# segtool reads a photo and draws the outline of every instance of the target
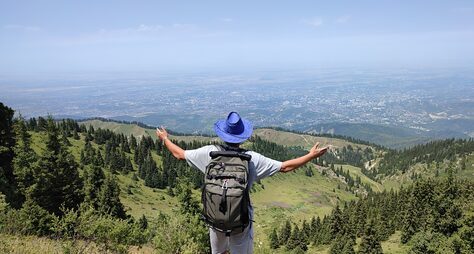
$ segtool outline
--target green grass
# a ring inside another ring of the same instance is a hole
[[[118,180],[121,190],[120,198],[126,209],[127,213],[137,218],[143,215],[149,217],[157,217],[160,212],[167,214],[172,214],[178,207],[178,203],[177,199],[168,195],[165,190],[162,190],[150,188],[144,185],[143,180],[133,181],[130,174],[126,176],[122,175],[118,175]],[[127,193],[128,186],[131,186],[131,195]]]
[[[362,145],[353,143],[342,139],[335,138],[321,137],[317,137],[310,135],[298,134],[290,132],[280,131],[275,130],[271,129],[257,129],[254,131],[254,135],[257,135],[264,139],[281,145],[288,146],[300,146],[308,149],[318,142],[320,143],[320,146],[325,146],[330,145],[336,148],[345,146],[350,145],[354,147],[359,147],[363,149],[367,147],[366,145]]]
[[[401,254],[408,253],[409,247],[410,246],[401,244],[400,239],[401,233],[400,231],[396,231],[393,235],[390,236],[388,240],[384,241],[381,243],[383,251],[383,253],[390,254]]]
[[[105,129],[109,129],[115,132],[115,133],[119,133],[123,134],[127,136],[133,135],[138,138],[145,136],[149,136],[156,140],[155,130],[151,129],[146,129],[137,125],[133,124],[125,124],[113,122],[106,122],[98,120],[90,120],[88,121],[81,122],[81,124],[85,124],[87,126],[93,126],[95,129],[100,128]],[[195,140],[203,142],[209,142],[219,140],[216,138],[188,135],[190,136],[178,136],[170,135],[171,139],[180,141],[189,142]]]
[[[344,172],[348,171],[352,178],[356,179],[356,177],[360,177],[362,182],[362,183],[367,184],[371,187],[373,191],[378,192],[382,192],[385,188],[385,187],[379,183],[371,179],[362,173],[360,168],[354,166],[348,165],[335,165],[336,168],[342,166]]]
[[[74,241],[70,240],[61,240],[44,237],[30,236],[20,236],[16,235],[0,234],[0,253],[20,254],[24,254],[65,253],[89,253],[93,254],[114,253],[110,251],[106,251],[98,246],[93,242],[78,240]],[[154,250],[148,246],[137,247],[139,246],[132,246],[128,249],[128,253],[136,253],[149,254],[154,253]]]
[[[309,220],[314,216],[322,217],[331,213],[334,206],[339,203],[356,199],[355,195],[348,191],[344,191],[346,184],[339,179],[321,175],[315,165],[311,165],[315,176],[309,177],[305,176],[304,170],[298,170],[287,174],[279,173],[262,181],[262,185],[255,185],[257,191],[250,193],[254,209],[255,231],[254,241],[255,245],[255,253],[286,253],[283,247],[278,250],[269,250],[267,237],[273,228],[279,228],[288,218],[299,225],[304,220]],[[136,218],[145,215],[151,218],[155,217],[161,212],[168,214],[174,214],[179,206],[178,198],[169,196],[166,190],[153,189],[145,186],[143,180],[132,181],[133,172],[126,175],[117,174],[118,181],[121,189],[121,200],[129,214]],[[258,129],[254,132],[263,138],[282,145],[291,146],[301,146],[308,148],[318,141],[323,145],[329,144],[339,147],[349,145],[362,146],[338,139],[313,137],[309,135],[303,135],[266,129]],[[348,171],[353,178],[360,177],[363,183],[369,184],[374,191],[397,190],[403,185],[411,183],[410,175],[412,171],[426,175],[435,175],[424,165],[415,165],[408,173],[396,175],[382,179],[381,183],[373,181],[362,173],[360,168],[348,165],[342,165],[343,170]],[[135,125],[121,124],[94,120],[86,122],[91,124],[96,128],[110,128],[115,131],[127,135],[149,135],[155,138],[154,130],[144,129]],[[43,253],[62,253],[62,242],[50,243],[50,239],[34,238],[17,239],[2,235],[0,239],[0,246],[7,237],[7,243],[3,246],[12,246],[11,242],[20,241],[43,241],[37,244],[44,245]],[[406,253],[408,246],[400,245],[400,233],[398,232],[382,243],[384,253]],[[45,133],[32,133],[32,149],[41,154],[45,149]],[[81,151],[84,146],[84,136],[79,140],[69,139],[72,145],[69,149],[72,155],[79,161]],[[474,177],[474,155],[469,155],[467,159],[467,170],[457,172],[460,177]],[[185,141],[199,140],[211,142],[212,138],[193,136],[178,136],[173,138]],[[308,253],[328,253],[329,246],[310,246]],[[153,157],[159,166],[161,163],[161,157],[152,152]],[[92,143],[95,148],[100,148],[104,156],[104,147]],[[200,194],[200,190],[194,190],[194,196],[198,199]],[[38,253],[25,251],[20,253]],[[128,154],[129,157],[133,159],[133,154]],[[127,193],[130,185],[131,194]],[[441,176],[446,173],[440,171]],[[133,162],[136,173],[136,166]]]
[[[262,181],[264,188],[251,194],[251,199],[254,207],[255,233],[255,241],[268,245],[268,235],[274,227],[280,228],[283,223],[288,219],[299,224],[304,220],[309,220],[315,216],[322,217],[329,214],[334,206],[339,202],[348,201],[356,199],[355,195],[349,192],[337,188],[337,186],[345,186],[339,179],[332,179],[326,176],[321,175],[316,169],[313,168],[314,176],[310,177],[306,176],[302,170],[285,174],[279,173]]]
[[[120,198],[126,209],[127,213],[136,218],[140,218],[143,214],[148,217],[156,217],[161,212],[168,214],[173,214],[173,209],[177,209],[178,205],[177,199],[168,195],[165,190],[154,189],[144,185],[144,181],[140,179],[137,181],[132,180],[133,173],[137,173],[137,166],[133,163],[135,171],[126,175],[120,174],[116,174],[121,191]],[[32,136],[32,147],[38,154],[42,154],[46,148],[45,145],[46,134],[42,133],[31,132]],[[70,153],[75,157],[76,161],[79,161],[80,157],[80,152],[83,148],[85,144],[84,138],[82,135],[80,140],[69,138],[71,145],[69,148]],[[92,142],[91,143],[95,149],[100,148],[103,156],[105,154],[104,147]],[[152,152],[152,156],[157,163],[161,163],[161,157]],[[128,186],[131,186],[131,195],[127,193]],[[133,159],[133,154],[128,154],[129,157]]]
[[[342,147],[350,144],[354,147],[359,147],[363,148],[368,147],[365,145],[355,144],[342,139],[323,137],[317,137],[309,135],[305,135],[288,132],[262,128],[263,129],[255,129],[254,134],[259,136],[264,139],[274,142],[281,145],[290,146],[301,146],[307,149],[311,148],[316,142],[320,142],[321,146],[327,145],[331,145],[335,147]],[[87,126],[92,126],[95,128],[109,129],[117,133],[121,133],[128,136],[133,135],[137,137],[150,136],[154,139],[156,139],[155,129],[146,129],[134,124],[127,124],[112,122],[108,122],[97,120],[90,120],[81,122]],[[189,135],[190,136],[171,136],[172,139],[188,142],[194,140],[206,142],[218,141],[218,138],[205,137]]]

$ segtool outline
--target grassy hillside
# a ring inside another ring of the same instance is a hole
[[[88,253],[92,254],[113,253],[112,251],[106,253],[103,249],[98,247],[94,242],[58,240],[52,239],[46,237],[28,236],[18,236],[14,235],[0,234],[0,253],[21,254],[65,253]],[[144,246],[145,247],[132,247],[128,249],[128,253],[135,254],[135,253],[148,254],[155,253],[152,248]]]
[[[313,135],[298,134],[290,132],[282,131],[271,129],[257,129],[254,131],[254,135],[258,135],[262,138],[275,143],[286,146],[299,146],[303,147],[307,149],[311,148],[316,142],[319,142],[321,146],[326,146],[330,145],[336,148],[345,146],[350,145],[354,147],[360,147],[363,149],[367,147],[366,145],[357,144],[341,139],[337,138],[321,137],[311,136]]]
[[[310,135],[298,134],[290,132],[264,128],[254,129],[254,135],[257,135],[264,139],[281,145],[290,146],[300,146],[305,148],[309,148],[319,141],[321,145],[331,145],[335,147],[341,147],[349,145],[364,148],[368,146],[353,143],[342,139],[325,137],[318,137]],[[95,128],[109,129],[117,133],[122,133],[127,136],[132,135],[137,137],[146,136],[151,136],[154,140],[156,137],[154,129],[144,128],[134,124],[128,124],[113,122],[109,122],[98,120],[87,120],[89,121],[80,122],[88,126],[92,126]],[[202,141],[218,141],[218,137],[207,137],[191,135],[181,136],[177,136],[171,135],[171,138],[176,140],[188,142],[193,140]]]
[[[280,173],[257,184],[251,194],[255,216],[255,233],[254,240],[256,253],[274,253],[269,247],[268,236],[272,228],[278,228],[288,219],[299,224],[304,220],[309,220],[314,216],[322,217],[329,214],[337,203],[354,200],[358,198],[353,192],[348,190],[348,186],[344,179],[337,176],[327,168],[312,164],[308,166],[312,171],[314,176],[308,177],[304,168],[285,174]],[[176,197],[170,196],[166,190],[155,189],[145,186],[143,180],[134,178],[134,174],[137,170],[137,166],[133,162],[134,172],[117,175],[121,191],[120,198],[128,213],[137,219],[144,214],[149,218],[157,217],[160,212],[171,215],[178,209],[179,203]],[[373,191],[379,192],[384,190],[397,189],[402,185],[412,182],[413,173],[434,177],[435,173],[430,166],[422,164],[413,165],[406,173],[393,175],[376,182],[363,174],[361,168],[339,164],[335,167],[342,166],[344,171],[348,171],[351,177],[360,179],[362,183],[370,186]],[[286,146],[299,146],[307,149],[318,141],[323,145],[332,145],[337,148],[349,145],[362,148],[368,146],[353,143],[340,139],[312,136],[268,129],[256,129],[255,134],[266,140]],[[136,125],[92,120],[84,123],[95,128],[109,129],[126,135],[145,136],[155,137],[154,130],[140,127]],[[62,252],[66,243],[53,241],[41,238],[23,238],[0,235],[0,243],[4,243],[5,248],[11,248],[12,242],[20,244],[25,241],[37,242],[45,248],[38,252],[28,252],[27,246],[22,253]],[[400,235],[398,231],[382,244],[385,253],[406,253],[408,247],[400,244]],[[33,149],[40,154],[44,149],[44,133],[32,132]],[[456,173],[463,177],[474,177],[474,155],[469,155],[466,160],[467,168]],[[76,159],[80,159],[80,152],[85,143],[83,135],[80,140],[69,139],[72,145],[69,149]],[[172,136],[173,139],[188,141],[197,140],[209,142],[217,138],[195,136]],[[308,253],[328,253],[328,246],[310,246]],[[162,158],[154,153],[153,158],[157,163],[161,163]],[[140,253],[148,253],[148,248],[130,251]],[[193,191],[195,197],[199,199],[200,191],[197,189]],[[100,146],[92,142],[94,148],[99,148],[104,151],[104,145]],[[446,161],[441,167],[450,166]],[[442,171],[437,173],[442,176],[446,173]],[[284,253],[284,249],[279,249],[280,253]],[[133,159],[132,152],[128,156]]]
[[[272,227],[279,226],[288,219],[297,222],[304,220],[309,220],[313,217],[328,215],[337,203],[357,199],[356,195],[346,189],[347,185],[343,180],[333,175],[323,175],[322,172],[328,169],[310,165],[314,175],[310,177],[306,176],[302,169],[286,174],[279,174],[263,180],[261,185],[255,185],[255,190],[251,194],[255,216],[255,239],[256,247],[260,246],[262,251],[268,247],[268,235]],[[132,181],[131,174],[127,176],[119,176],[119,181],[122,189],[121,200],[126,206],[129,213],[136,217],[143,215],[156,216],[158,211],[170,213],[177,204],[176,198],[168,196],[165,191],[148,188],[144,185],[142,180]],[[299,146],[308,149],[318,141],[323,145],[331,145],[335,147],[341,147],[349,145],[363,148],[367,146],[349,142],[341,139],[303,135],[270,129],[256,129],[255,134],[266,140],[287,146]],[[97,120],[83,122],[96,128],[106,128],[125,135],[148,136],[155,137],[154,130],[144,128],[134,125],[111,122],[105,122]],[[383,190],[382,186],[362,174],[360,169],[349,165],[342,165],[344,170],[348,170],[353,177],[360,176],[363,183],[367,183],[376,191]],[[188,141],[194,140],[209,141],[216,140],[216,138],[193,136],[172,136],[173,139]],[[128,186],[132,186],[131,191],[133,195],[126,194]],[[195,190],[195,195],[199,196],[199,190]]]
[[[275,226],[279,227],[284,224],[287,219],[295,222],[308,221],[314,216],[318,216],[322,217],[329,214],[334,206],[341,201],[349,201],[357,198],[353,193],[344,190],[345,183],[338,179],[324,176],[313,166],[312,167],[315,174],[311,177],[306,176],[302,170],[285,174],[278,174],[262,181],[263,186],[258,186],[258,191],[251,194],[255,215],[254,220],[256,221],[255,232],[255,238],[256,242],[260,242],[266,246],[268,246],[267,236]]]
[[[100,128],[105,129],[109,129],[117,133],[121,133],[128,136],[133,135],[137,137],[148,136],[153,137],[151,138],[156,139],[155,129],[144,128],[134,124],[128,124],[113,122],[109,122],[98,120],[89,120],[80,123],[89,126],[93,126],[95,129]],[[195,140],[200,141],[216,141],[219,139],[215,137],[211,138],[212,137],[195,136],[191,135],[187,136],[178,136],[170,135],[171,138],[176,140],[188,142]]]

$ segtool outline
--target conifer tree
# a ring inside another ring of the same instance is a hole
[[[319,230],[321,226],[321,221],[319,217],[312,217],[311,222],[311,235],[316,234]]]
[[[28,189],[26,196],[43,208],[57,215],[62,215],[61,207],[68,209],[77,208],[83,199],[82,192],[82,180],[79,176],[78,170],[78,166],[73,157],[61,143],[58,137],[58,130],[52,118],[49,117],[47,123],[47,130],[46,149],[33,170],[34,174],[34,183]]]
[[[61,141],[63,146],[68,147],[66,146],[71,146],[71,144],[69,140],[68,141],[68,136],[66,132],[63,132],[61,136]]]
[[[14,111],[0,102],[0,192],[4,194],[8,203],[14,202],[17,191],[16,187],[16,183],[13,171],[13,164],[15,141],[15,134],[13,130],[13,119]]]
[[[301,240],[307,243],[311,235],[311,226],[304,220],[302,224],[301,235]]]
[[[358,252],[360,254],[379,254],[383,253],[382,248],[380,244],[380,242],[377,238],[376,233],[374,229],[374,222],[371,218],[366,224],[364,233],[362,236],[362,238]]]
[[[135,137],[132,135],[130,136],[130,140],[129,144],[130,142],[130,147],[132,150],[136,150],[137,145],[137,141]]]
[[[28,130],[33,131],[38,131],[37,123],[36,118],[30,118],[28,121],[27,125],[28,129]]]
[[[84,202],[85,202],[91,205],[97,210],[99,206],[99,195],[102,186],[104,182],[105,176],[102,170],[99,166],[93,165],[90,169],[86,169],[84,175]]]
[[[198,202],[194,199],[193,199],[191,190],[188,186],[187,184],[182,184],[180,190],[181,188],[181,191],[178,196],[180,203],[181,208],[181,212],[184,214],[190,214],[195,215],[199,213],[199,206]]]
[[[279,246],[279,241],[277,233],[275,228],[273,228],[273,229],[269,236],[270,246],[273,249],[277,249],[280,245]]]
[[[466,170],[466,156],[462,156],[460,163],[460,168],[462,171]]]
[[[80,140],[80,137],[76,129],[74,129],[73,132],[73,138],[76,140]]]
[[[345,242],[344,242],[342,237],[338,237],[332,241],[331,244],[329,251],[330,254],[341,254],[344,248]]]
[[[329,253],[332,254],[355,254],[355,252],[353,248],[354,244],[354,240],[352,239],[346,235],[339,235],[339,236],[335,238],[332,242]]]
[[[332,213],[332,214],[330,222],[330,228],[332,237],[335,238],[339,235],[342,234],[344,234],[343,230],[344,224],[342,216],[342,213],[338,205],[337,204]]]
[[[459,204],[455,200],[459,192],[455,178],[454,178],[452,169],[448,169],[448,175],[447,179],[443,185],[440,193],[438,199],[438,206],[435,212],[436,219],[436,224],[435,226],[436,230],[444,234],[445,235],[450,236],[457,231],[460,225],[459,221],[462,216],[462,210]]]
[[[345,243],[341,252],[341,254],[355,254],[354,247],[353,249],[354,243],[354,241],[352,239],[346,238]]]
[[[37,128],[38,131],[45,131],[47,128],[48,123],[47,123],[46,119],[42,117],[38,117],[38,121]]]
[[[288,250],[292,250],[303,245],[304,245],[300,237],[301,236],[300,231],[298,225],[295,225],[292,231],[287,243],[286,244],[286,249]]]
[[[29,186],[30,186],[34,183],[33,172],[33,164],[37,161],[38,157],[31,147],[31,135],[27,132],[27,128],[26,123],[23,118],[20,117],[15,124],[15,132],[18,140],[14,149],[15,155],[13,162],[14,166],[14,172],[18,186],[20,194],[17,198],[16,206],[20,205],[24,201],[24,196]]]
[[[287,220],[284,225],[281,229],[279,236],[279,245],[286,245],[291,235],[291,225],[289,220]]]
[[[417,224],[417,214],[415,200],[413,194],[410,194],[409,199],[406,201],[408,202],[406,210],[405,209],[404,214],[402,222],[402,227],[401,242],[403,243],[407,243],[411,238],[418,230]]]
[[[143,213],[142,218],[141,216],[138,222],[139,227],[143,230],[147,229],[148,227],[148,221],[145,215]]]
[[[122,218],[126,218],[126,215],[123,204],[121,202],[119,197],[120,193],[120,189],[118,184],[114,175],[109,173],[105,174],[105,178],[100,190],[98,198],[99,202],[98,206],[98,210],[102,213],[111,215],[115,217]]]

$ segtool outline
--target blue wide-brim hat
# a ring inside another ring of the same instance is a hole
[[[237,112],[230,112],[227,119],[223,119],[218,121],[214,124],[214,130],[217,135],[224,141],[228,143],[242,143],[251,137],[253,130],[253,126],[250,121],[241,118]]]

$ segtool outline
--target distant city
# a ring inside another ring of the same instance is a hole
[[[40,78],[23,79],[0,76],[0,100],[12,107],[26,117],[50,115],[57,117],[67,117],[78,118],[101,117],[119,120],[137,121],[156,126],[163,125],[176,131],[191,133],[208,133],[216,119],[224,118],[229,111],[237,111],[254,122],[255,126],[274,126],[303,131],[323,131],[321,126],[330,123],[358,123],[396,126],[426,132],[430,131],[445,132],[474,137],[474,75],[472,71],[448,70],[399,70],[395,71],[345,70],[317,70],[231,74],[226,73],[214,74],[207,73],[182,75],[178,74],[168,75],[135,74],[116,76],[110,74],[93,77],[75,76],[50,79]]]

